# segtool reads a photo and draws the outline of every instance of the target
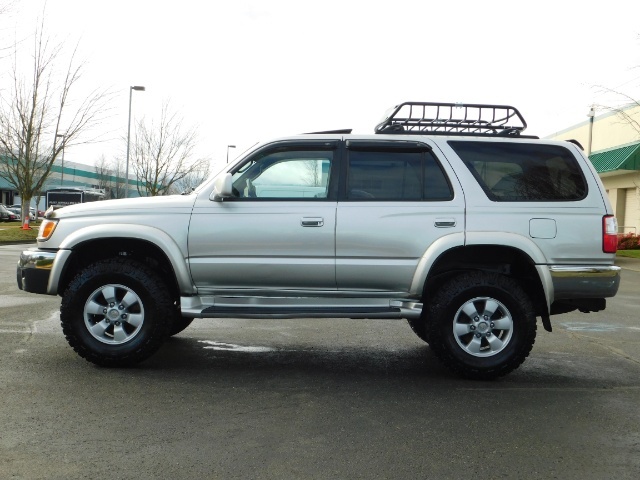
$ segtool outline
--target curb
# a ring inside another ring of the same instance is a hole
[[[616,257],[615,261],[615,265],[620,267],[624,269],[633,271],[640,272],[640,259],[635,258],[623,257]]]

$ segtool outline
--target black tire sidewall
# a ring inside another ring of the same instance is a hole
[[[61,306],[61,321],[64,333],[72,347],[83,357],[96,364],[107,366],[124,366],[137,363],[151,355],[168,336],[172,325],[171,306],[169,292],[157,274],[140,262],[113,259],[95,263],[81,271],[70,284],[64,294]],[[117,345],[105,344],[94,337],[87,329],[83,314],[86,301],[98,289],[108,284],[121,285],[131,289],[139,297],[144,309],[144,318],[142,326],[134,338],[125,343]]]
[[[530,300],[516,282],[506,277],[495,275],[476,274],[467,277],[463,276],[444,285],[437,295],[437,299],[430,305],[428,329],[432,346],[441,360],[455,371],[465,376],[477,378],[491,378],[503,375],[518,367],[529,353],[535,340],[536,320]],[[480,297],[492,298],[503,304],[509,312],[513,321],[512,335],[506,347],[501,351],[491,356],[483,357],[474,356],[464,350],[457,342],[454,333],[454,320],[457,312],[464,304],[475,298]]]

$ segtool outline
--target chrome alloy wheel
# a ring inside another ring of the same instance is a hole
[[[497,354],[506,348],[511,339],[513,331],[513,319],[508,309],[499,301],[490,297],[478,297],[468,301],[457,311],[453,321],[453,331],[454,337],[459,346],[467,353],[476,357],[489,357]]]
[[[96,289],[89,297],[84,307],[83,313],[85,325],[92,336],[100,342],[111,345],[120,345],[128,342],[134,338],[140,331],[144,322],[144,310],[141,299],[135,292],[126,286],[115,284],[109,284]]]

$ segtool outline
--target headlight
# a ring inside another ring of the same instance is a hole
[[[37,240],[40,241],[45,241],[49,239],[53,233],[57,225],[58,221],[57,219],[43,219],[39,229]]]

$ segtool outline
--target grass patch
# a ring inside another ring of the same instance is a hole
[[[638,249],[634,249],[632,250],[618,250],[617,252],[617,256],[621,257],[634,258],[640,258],[640,250]]]
[[[22,226],[21,222],[4,222],[0,223],[0,245],[4,243],[29,242],[34,242],[37,236],[40,223],[40,221],[30,222],[31,229],[27,230],[22,230]]]

